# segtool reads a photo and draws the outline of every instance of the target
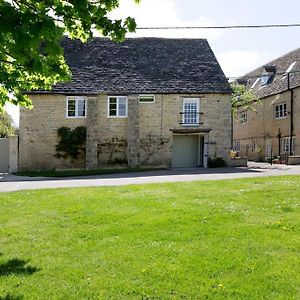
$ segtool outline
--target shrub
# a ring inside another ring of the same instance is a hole
[[[215,154],[213,158],[209,157],[208,160],[208,167],[210,168],[221,167],[225,167],[227,165],[225,160],[221,157],[220,157]]]
[[[66,127],[62,127],[57,130],[58,138],[59,136],[59,141],[57,145],[56,146],[56,150],[57,152],[55,156],[58,158],[62,157],[64,158],[71,157],[72,159],[76,159],[80,154],[85,153],[86,135],[86,128],[84,127],[76,127],[76,128],[72,130]]]

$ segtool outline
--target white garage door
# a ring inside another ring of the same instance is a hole
[[[197,135],[174,135],[173,140],[172,168],[173,167],[177,168],[184,167],[186,168],[191,167],[196,167],[200,164],[198,163],[199,151],[199,136]]]

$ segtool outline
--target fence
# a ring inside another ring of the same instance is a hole
[[[5,173],[9,171],[9,139],[7,138],[0,138],[0,173]]]
[[[17,171],[18,165],[18,136],[11,136],[8,138],[0,138],[0,173],[5,173],[9,172],[12,173]]]
[[[284,144],[266,144],[264,145],[250,144],[246,144],[242,145],[234,144],[233,150],[236,152],[236,156],[246,158],[251,161],[262,162],[270,162],[286,164],[288,163],[290,155],[289,147],[286,143]],[[300,145],[293,144],[292,149],[292,156],[300,156]]]

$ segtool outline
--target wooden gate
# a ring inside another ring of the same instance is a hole
[[[9,139],[7,138],[0,138],[0,173],[7,173],[9,170]]]

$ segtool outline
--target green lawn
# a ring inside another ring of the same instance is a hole
[[[192,299],[300,299],[300,176],[219,181],[142,185],[101,188],[84,188],[28,191],[0,194],[0,299]]]

